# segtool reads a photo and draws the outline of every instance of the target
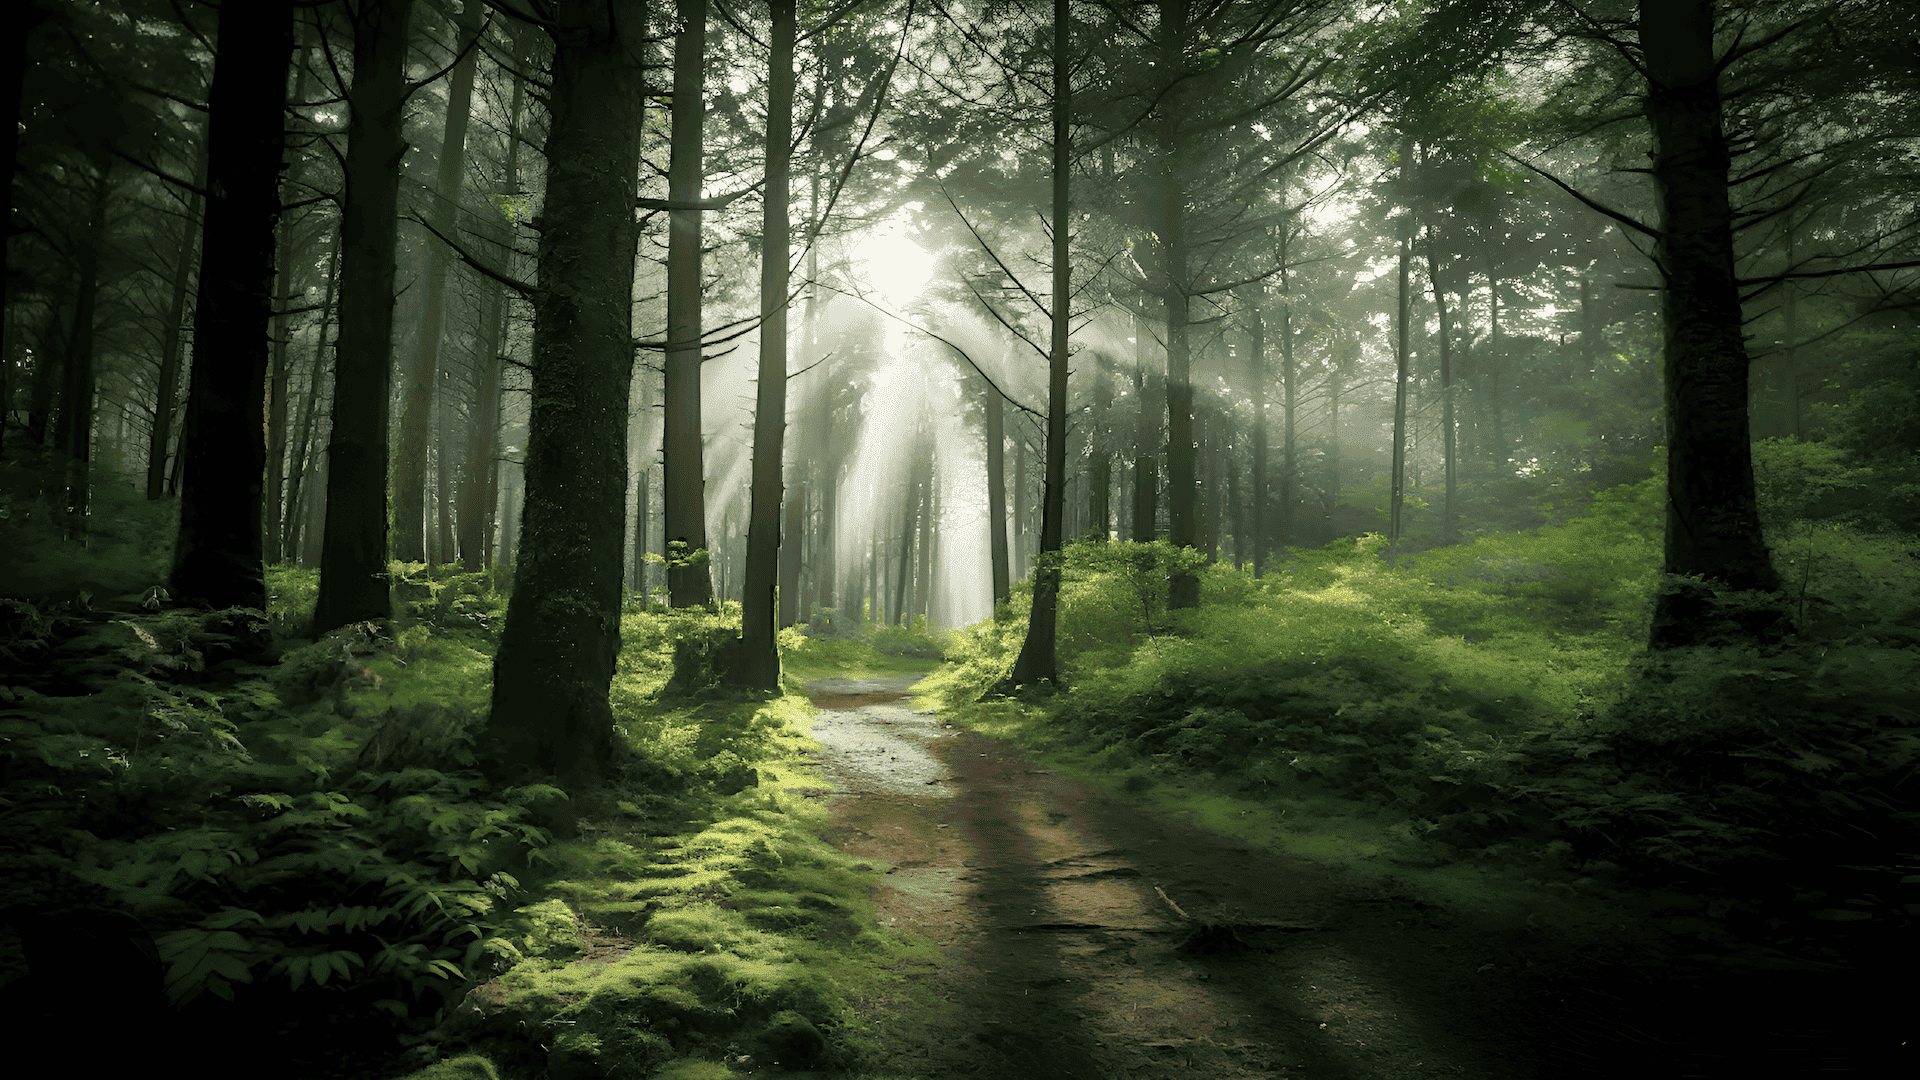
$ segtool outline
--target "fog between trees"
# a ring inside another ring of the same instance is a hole
[[[1045,524],[1061,539],[1165,540],[1264,576],[1294,550],[1372,531],[1389,534],[1388,557],[1565,519],[1600,489],[1669,470],[1668,571],[1764,592],[1776,588],[1754,495],[1748,438],[1866,438],[1860,395],[1911,395],[1913,59],[1890,44],[1912,15],[1893,4],[1346,4],[1334,2],[776,5],[373,1],[298,7],[283,0],[205,10],[143,0],[84,5],[40,0],[12,47],[26,50],[12,188],[3,398],[13,503],[74,541],[103,529],[101,490],[140,489],[160,530],[182,521],[172,585],[181,598],[260,607],[264,562],[321,566],[319,630],[384,614],[386,560],[512,567],[516,592],[500,672],[610,655],[624,596],[680,606],[747,600],[746,682],[771,686],[775,624],[847,632],[874,622],[965,626],[1046,565]],[[1661,593],[1655,644],[1693,641],[1717,594],[1698,582]],[[536,697],[574,699],[588,727],[605,726],[604,694],[571,675],[535,678]],[[1049,360],[1070,369],[1050,439]],[[1190,575],[1174,573],[1173,606],[1198,603]]]

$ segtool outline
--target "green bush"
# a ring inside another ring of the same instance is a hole
[[[883,655],[939,660],[944,654],[949,640],[946,634],[930,631],[925,614],[915,615],[911,626],[877,625],[865,631],[864,640]]]
[[[77,882],[156,929],[171,1000],[185,1006],[205,994],[301,1015],[381,1009],[398,1028],[419,1027],[459,992],[465,979],[515,955],[508,939],[517,874],[538,863],[551,834],[538,823],[564,793],[542,785],[491,794],[471,763],[476,712],[471,693],[395,694],[393,644],[371,624],[356,625],[288,653],[277,666],[206,670],[203,655],[233,613],[47,614],[16,602],[14,642],[48,642],[57,672],[39,684],[0,689],[0,762],[9,778],[8,798],[0,807],[0,853],[9,895]]]

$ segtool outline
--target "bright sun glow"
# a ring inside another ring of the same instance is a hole
[[[865,287],[874,293],[879,301],[897,311],[904,311],[919,295],[933,273],[934,259],[919,246],[905,237],[899,221],[887,221],[869,233],[855,245],[851,253],[854,265]]]

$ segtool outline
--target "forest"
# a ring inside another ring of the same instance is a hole
[[[7,243],[0,391],[0,1011],[13,1046],[49,1044],[82,1077],[189,1059],[202,1075],[478,1080],[1300,1077],[1897,1075],[1920,1058],[1910,995],[1920,864],[1920,8],[1892,0],[22,0],[5,36]]]

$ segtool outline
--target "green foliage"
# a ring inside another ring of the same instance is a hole
[[[1758,441],[1753,447],[1756,487],[1763,522],[1776,529],[1788,523],[1817,521],[1885,523],[1883,492],[1872,467],[1854,464],[1851,455],[1838,444],[1805,442],[1786,437]]]
[[[274,666],[219,660],[234,612],[50,609],[12,600],[7,634],[11,656],[42,669],[38,679],[14,681],[0,690],[0,761],[10,782],[0,805],[0,854],[8,899],[77,886],[136,914],[156,930],[169,996],[180,1007],[206,995],[239,1003],[284,999],[296,1014],[382,1010],[399,1027],[424,1024],[475,973],[517,956],[508,939],[519,876],[540,862],[552,834],[538,822],[564,794],[544,785],[490,793],[472,766],[472,738],[484,696],[484,666],[461,662],[462,642],[415,633],[410,664],[377,624],[359,624],[285,652]]]
[[[150,501],[120,478],[124,474],[109,451],[92,465],[91,507],[81,530],[75,532],[64,509],[53,506],[46,455],[0,462],[0,550],[6,553],[0,564],[0,596],[38,599],[53,593],[85,592],[96,598],[138,595],[165,582],[169,571],[178,522],[177,502],[170,499]]]
[[[863,635],[865,642],[883,655],[919,659],[939,659],[943,656],[949,639],[945,633],[930,630],[925,614],[914,615],[910,626],[878,625],[871,628]]]

